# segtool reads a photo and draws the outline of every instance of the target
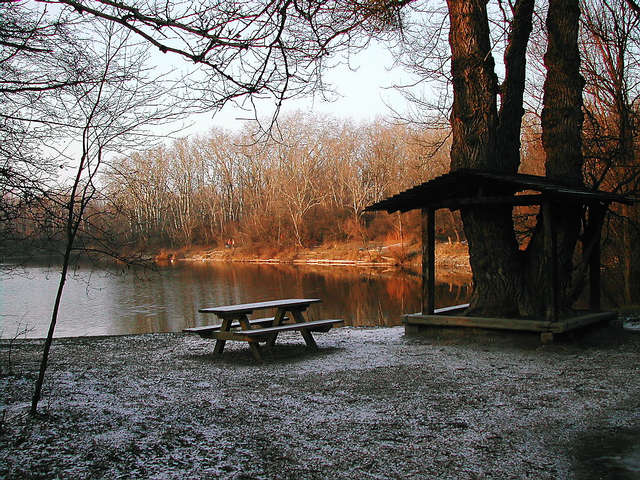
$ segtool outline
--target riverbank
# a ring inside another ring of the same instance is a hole
[[[267,247],[246,248],[248,247],[218,248],[192,247],[174,250],[164,249],[152,255],[157,263],[178,260],[195,261],[218,261],[237,262],[305,264],[345,266],[359,266],[408,268],[419,271],[421,266],[420,243],[396,243],[385,245],[364,246],[360,243],[346,243],[326,245],[310,248],[303,248],[280,250]],[[467,244],[442,242],[436,245],[436,268],[448,274],[457,275],[471,275]]]
[[[406,337],[400,327],[378,329],[340,328],[316,337],[320,350],[309,353],[298,335],[282,335],[262,366],[254,364],[246,344],[231,341],[222,357],[212,356],[213,342],[180,334],[61,339],[54,342],[40,417],[32,419],[26,414],[41,351],[41,341],[0,342],[0,478],[94,478],[351,479],[355,478],[540,479],[635,478],[640,460],[640,335],[617,328],[592,329],[573,342],[541,346],[536,337],[493,333],[473,336]]]

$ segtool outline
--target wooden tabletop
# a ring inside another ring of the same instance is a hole
[[[201,313],[228,314],[236,314],[250,313],[254,310],[274,308],[286,308],[305,307],[313,303],[319,303],[322,299],[285,299],[242,304],[204,308],[197,310]]]

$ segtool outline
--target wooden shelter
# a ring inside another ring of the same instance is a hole
[[[408,331],[420,325],[441,326],[460,326],[534,331],[542,333],[543,339],[553,338],[553,333],[559,333],[612,317],[610,312],[600,312],[600,235],[602,221],[592,226],[595,237],[595,245],[589,258],[590,312],[568,319],[560,319],[558,313],[558,288],[556,234],[549,214],[543,215],[545,235],[545,254],[548,259],[549,288],[545,291],[546,303],[546,318],[542,320],[485,318],[458,316],[468,305],[454,306],[435,310],[435,210],[443,208],[454,210],[470,206],[508,205],[515,206],[528,206],[539,205],[543,211],[550,211],[554,203],[572,202],[588,208],[591,218],[601,218],[611,202],[630,204],[634,202],[629,198],[618,194],[558,183],[545,177],[523,174],[509,174],[470,169],[460,169],[421,184],[367,207],[366,211],[404,212],[415,209],[422,209],[422,313],[405,315],[404,320]]]

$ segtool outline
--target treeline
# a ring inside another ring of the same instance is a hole
[[[193,246],[222,247],[232,239],[236,247],[267,247],[277,250],[344,242],[379,243],[419,241],[420,221],[417,211],[400,215],[370,214],[364,212],[365,206],[449,171],[449,131],[422,129],[407,125],[393,125],[381,121],[359,124],[330,117],[298,113],[281,119],[271,138],[260,137],[249,128],[240,132],[214,130],[204,135],[181,139],[114,159],[105,167],[95,195],[86,207],[78,233],[78,250],[114,253],[153,252],[163,248],[176,249]],[[12,221],[1,224],[0,247],[8,253],[31,246],[34,251],[54,248],[63,240],[69,187],[51,190],[17,207],[22,211]],[[596,136],[585,128],[586,184],[634,195],[639,191],[637,167],[613,168],[618,163],[593,148],[594,143],[602,149],[603,142],[589,141]],[[633,247],[638,237],[638,208],[626,207],[612,212],[606,224],[605,246],[609,246],[608,261],[620,267],[629,284],[633,275]],[[534,122],[525,122],[522,140],[522,172],[544,175],[544,162],[539,129]],[[465,237],[458,212],[438,210],[437,233],[442,240],[462,241]],[[523,245],[530,235],[537,209],[517,207],[514,214]]]
[[[185,138],[112,160],[100,178],[97,193],[87,206],[79,229],[76,250],[112,254],[150,252],[194,246],[222,247],[231,239],[236,247],[282,250],[346,242],[373,243],[419,242],[420,220],[418,211],[398,215],[364,213],[365,206],[448,171],[449,167],[448,130],[424,130],[406,125],[391,125],[382,121],[364,124],[313,115],[298,114],[282,118],[271,138],[258,137],[249,128],[238,133],[215,130],[199,137]],[[49,251],[63,242],[68,191],[60,188],[22,205],[22,214],[0,225],[0,248],[9,253],[32,247],[33,251]],[[623,295],[628,304],[638,272],[635,247],[640,239],[638,207],[614,207],[605,223],[603,261],[624,287],[622,292],[609,292],[613,298]],[[632,195],[640,191],[636,156],[624,164],[614,155],[619,149],[615,137],[586,127],[585,132],[585,184]],[[544,161],[539,128],[528,116],[523,129],[521,171],[544,175]],[[464,234],[458,212],[438,210],[437,233],[441,240],[464,241]],[[536,208],[516,207],[513,212],[522,245],[526,244],[538,212]],[[603,115],[600,124],[605,126],[612,115]],[[592,114],[588,127],[597,119]]]
[[[446,143],[446,133],[378,122],[363,125],[327,117],[297,114],[282,119],[270,138],[258,138],[249,131],[232,133],[216,130],[202,136],[177,140],[172,143],[119,159],[113,163],[103,179],[108,200],[115,214],[114,225],[123,241],[142,248],[177,247],[196,245],[221,246],[232,238],[235,245],[268,245],[276,248],[307,247],[330,242],[379,239],[402,234],[403,223],[417,224],[415,216],[385,216],[364,214],[367,205],[445,172],[448,168],[448,148],[436,148]],[[460,239],[462,226],[455,216],[446,214],[439,223],[442,235]]]

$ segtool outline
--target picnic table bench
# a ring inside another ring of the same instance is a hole
[[[285,299],[198,309],[200,313],[213,313],[221,319],[222,323],[198,327],[187,328],[183,331],[197,334],[204,338],[216,338],[214,353],[222,354],[226,340],[247,341],[254,357],[258,362],[262,362],[259,343],[264,341],[269,347],[274,344],[279,333],[285,331],[299,331],[308,347],[316,349],[317,346],[311,332],[327,332],[335,325],[343,322],[339,319],[319,320],[310,321],[306,320],[303,313],[311,304],[321,302],[321,299]],[[255,311],[265,309],[277,309],[274,317],[251,319],[247,316]]]

